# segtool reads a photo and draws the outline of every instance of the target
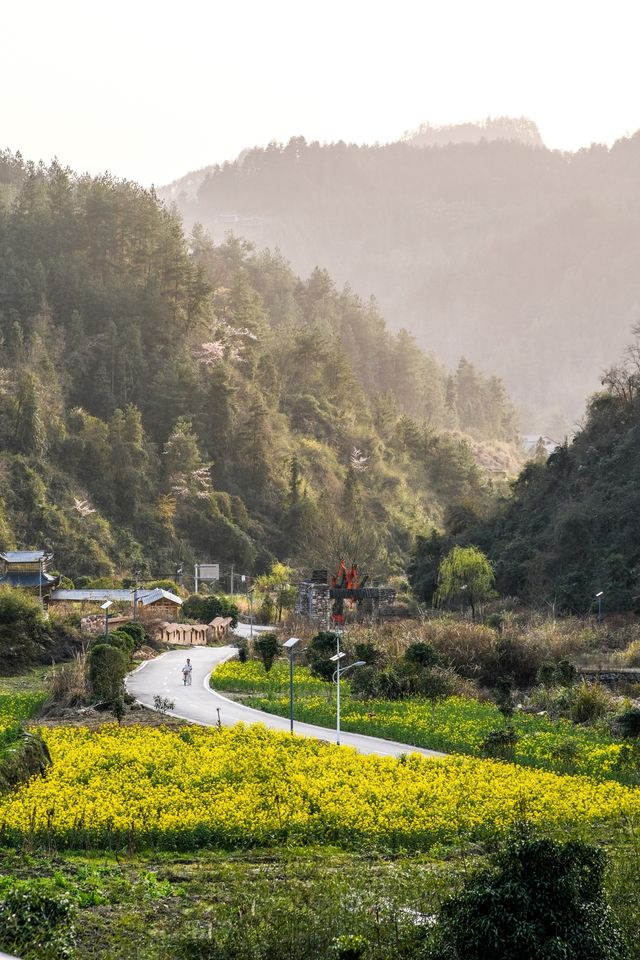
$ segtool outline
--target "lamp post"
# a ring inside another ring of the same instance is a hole
[[[250,640],[252,640],[253,634],[253,604],[254,592],[252,587],[248,594],[249,601],[250,621]]]
[[[595,596],[598,602],[598,620],[602,622],[602,607],[604,591],[599,591]]]
[[[340,683],[342,675],[350,669],[365,665],[365,661],[357,661],[342,669],[340,664],[342,658],[346,656],[345,652],[340,650],[340,646],[342,635],[342,631],[336,631],[336,654],[329,659],[336,664],[336,669],[333,675],[333,679],[337,685],[336,708],[336,743],[340,746],[340,736],[341,732],[340,725],[340,695],[341,687]]]
[[[290,731],[292,735],[294,731],[293,687],[293,656],[294,648],[299,642],[299,638],[295,637],[291,637],[287,641],[283,643],[283,648],[287,649],[289,660],[289,701]]]
[[[105,611],[105,615],[104,634],[105,642],[108,642],[108,611],[111,605],[112,605],[112,601],[108,600],[100,606]]]

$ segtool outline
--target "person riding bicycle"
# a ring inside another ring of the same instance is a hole
[[[189,657],[186,661],[182,668],[183,680],[184,685],[190,685],[192,678],[192,665]]]

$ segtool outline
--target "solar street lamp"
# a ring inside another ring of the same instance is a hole
[[[604,591],[599,591],[595,596],[598,602],[598,620],[602,622],[602,605],[603,601]]]
[[[336,707],[336,743],[340,746],[340,733],[341,735],[340,722],[341,718],[340,711],[340,693],[341,689],[340,682],[342,676],[347,670],[364,665],[366,661],[357,661],[341,669],[341,660],[346,656],[345,652],[340,650],[340,645],[342,637],[342,631],[336,631],[336,654],[331,657],[330,661],[336,664],[336,669],[333,675],[333,679],[337,684]]]
[[[294,719],[293,696],[293,656],[294,648],[300,641],[300,639],[296,637],[292,637],[283,643],[283,646],[287,651],[289,658],[289,702],[290,730],[292,735],[294,731]]]
[[[101,604],[101,609],[105,610],[105,621],[104,630],[105,642],[108,642],[108,611],[111,606],[113,602],[108,599],[105,603]]]

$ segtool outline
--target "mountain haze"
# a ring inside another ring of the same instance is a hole
[[[587,395],[598,387],[601,372],[622,349],[640,310],[640,133],[608,147],[597,145],[572,154],[549,150],[535,140],[535,125],[520,121],[525,138],[490,139],[473,130],[472,142],[454,142],[456,127],[441,134],[422,127],[412,142],[443,142],[418,149],[407,140],[382,146],[307,143],[302,137],[244,152],[237,161],[190,174],[161,191],[161,195],[175,203],[188,224],[201,221],[219,241],[229,229],[263,247],[279,248],[299,272],[307,275],[317,264],[326,267],[339,283],[346,282],[361,296],[375,295],[391,328],[407,327],[420,342],[450,364],[462,355],[503,378],[522,411],[524,432],[546,432],[559,438],[576,423]]]

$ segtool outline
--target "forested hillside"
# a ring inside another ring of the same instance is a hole
[[[563,444],[545,461],[528,463],[513,486],[513,493],[488,520],[480,521],[471,514],[459,515],[457,528],[450,524],[447,535],[420,539],[412,567],[412,577],[417,590],[426,599],[431,599],[439,558],[455,543],[478,543],[493,560],[499,593],[565,612],[585,613],[596,609],[595,595],[601,591],[606,612],[640,609],[640,328],[636,328],[637,338],[628,351],[622,364],[608,371],[603,380],[604,389],[590,400],[585,424],[571,444]]]
[[[459,133],[479,140],[415,148],[414,143],[439,143],[437,131],[417,131],[417,139],[380,146],[306,143],[302,137],[244,152],[237,161],[190,174],[161,192],[176,203],[188,222],[200,221],[220,239],[227,229],[281,251],[304,274],[320,263],[341,283],[347,281],[361,296],[374,293],[391,328],[406,327],[448,364],[462,355],[502,378],[523,412],[524,433],[547,433],[560,441],[580,417],[585,397],[597,389],[602,369],[621,351],[638,316],[640,257],[640,133],[609,148],[595,145],[572,155],[551,151],[536,143],[534,125],[519,121],[524,141],[477,139],[478,130]],[[444,138],[455,139],[455,128],[444,131]]]
[[[132,183],[75,176],[55,163],[50,169],[24,164],[20,157],[3,154],[0,167],[0,547],[48,547],[55,551],[57,567],[69,576],[127,574],[137,567],[155,577],[172,574],[176,564],[195,560],[234,561],[243,572],[264,569],[275,555],[305,564],[333,562],[341,549],[369,564],[372,573],[401,571],[414,530],[439,521],[458,503],[471,500],[481,510],[493,496],[491,483],[476,462],[480,457],[509,455],[516,430],[513,411],[501,384],[462,360],[451,375],[404,332],[390,335],[375,305],[339,288],[320,269],[300,281],[281,257],[259,252],[237,239],[215,246],[199,228],[186,240],[179,220],[146,191]]]

